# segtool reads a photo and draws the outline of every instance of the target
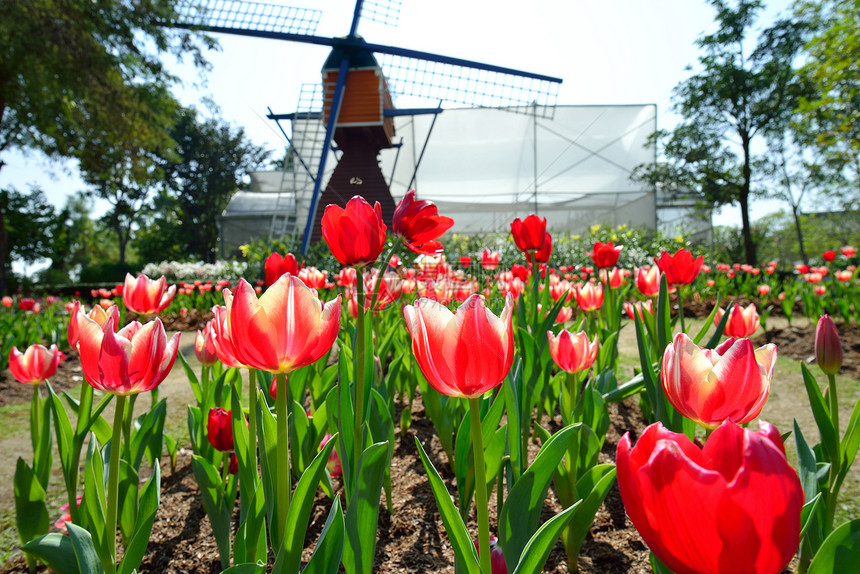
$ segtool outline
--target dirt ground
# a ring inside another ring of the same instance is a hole
[[[374,571],[398,573],[414,572],[453,573],[453,555],[413,441],[417,435],[451,491],[456,493],[452,474],[446,471],[443,452],[431,422],[425,416],[420,397],[413,404],[413,424],[404,438],[398,432],[392,464],[394,515],[389,515],[382,503]],[[161,505],[141,573],[218,573],[221,569],[211,529],[201,506],[199,493],[190,468],[190,452],[182,450],[175,472],[164,462]],[[805,395],[798,361],[812,362],[815,324],[797,319],[791,327],[781,318],[771,318],[768,333],[754,337],[754,343],[776,342],[781,358],[774,376],[770,398],[761,416],[785,432],[790,430],[795,418],[810,442],[819,440]],[[596,518],[582,552],[578,573],[650,573],[647,548],[625,515],[617,489],[613,488]],[[4,429],[0,452],[6,461],[18,456],[30,459],[27,406],[33,389],[16,382],[7,371],[0,378],[0,428]],[[844,412],[841,419],[847,422],[851,407],[860,397],[860,335],[856,327],[842,328],[845,364],[837,381]],[[182,368],[178,364],[160,388],[161,397],[168,397],[171,415],[167,430],[174,436],[186,436],[184,405],[194,400]],[[634,400],[611,406],[611,425],[601,457],[607,462],[614,459],[615,446],[623,433],[629,431],[636,437],[644,427],[641,414]],[[855,469],[846,482],[840,516],[854,518],[860,514],[860,477]],[[80,362],[72,354],[52,382],[56,389],[72,389],[80,383]],[[634,330],[624,327],[619,343],[624,371],[631,372],[636,363]],[[308,536],[308,545],[316,541],[331,504],[320,492]],[[569,571],[560,542],[551,555],[544,572],[559,574]],[[20,553],[13,553],[0,572],[26,572],[26,567]],[[0,488],[0,512],[9,516],[14,506],[11,488]],[[58,508],[62,481],[56,462],[50,497]],[[194,366],[192,332],[182,334],[181,350]],[[0,483],[11,485],[14,464],[0,465]],[[551,491],[544,511],[547,517],[560,509]],[[811,365],[822,387],[827,380]],[[792,438],[787,445],[790,459],[793,455]],[[186,319],[185,328],[195,326]]]

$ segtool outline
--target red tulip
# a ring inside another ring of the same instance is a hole
[[[213,327],[214,319],[206,324],[203,331],[197,330],[194,347],[195,355],[200,363],[205,366],[210,366],[214,364],[218,361],[218,357],[214,342],[215,334]]]
[[[223,291],[227,310],[229,330],[238,361],[247,366],[275,374],[289,372],[312,363],[328,352],[337,336],[340,324],[340,295],[334,300],[323,305],[315,293],[297,277],[285,274],[258,299],[253,288],[241,278],[234,294],[227,289]]]
[[[575,373],[584,371],[590,368],[596,359],[599,348],[597,335],[590,344],[588,340],[588,335],[584,330],[574,334],[567,330],[563,330],[555,337],[551,331],[547,331],[550,355],[558,367],[569,373]]]
[[[342,467],[340,459],[336,449],[333,449],[330,455],[326,466],[331,477],[338,477],[342,475]],[[320,450],[325,447],[329,440],[331,440],[331,433],[326,433],[321,442],[320,446]]]
[[[777,347],[771,343],[755,350],[749,339],[729,339],[714,349],[700,349],[685,333],[678,333],[664,352],[661,373],[661,383],[669,401],[682,415],[708,428],[715,428],[728,418],[742,425],[758,416],[767,399],[771,379],[777,356]]]
[[[435,240],[453,226],[454,220],[448,217],[438,215],[437,206],[429,200],[415,201],[415,190],[409,190],[397,205],[392,220],[392,231],[395,236],[402,238],[407,247],[414,252],[421,254],[437,254],[443,251],[442,244]]]
[[[826,262],[831,262],[835,260],[836,256],[836,252],[833,250],[829,250],[822,253],[822,259]]]
[[[637,302],[633,304],[626,302],[622,305],[625,312],[631,320],[635,320],[635,315],[638,314],[643,321],[644,317],[643,311],[647,311],[649,314],[653,314],[653,300],[650,299],[644,302]]]
[[[175,296],[176,286],[172,285],[167,289],[167,282],[164,276],[157,280],[151,280],[145,275],[141,274],[136,279],[127,273],[122,293],[123,299],[127,308],[141,315],[157,314],[164,310],[171,302]]]
[[[672,255],[665,251],[662,252],[660,257],[654,259],[658,267],[667,277],[667,282],[671,285],[687,285],[693,282],[698,275],[702,266],[704,259],[703,255],[695,259],[691,252],[682,248]]]
[[[550,233],[546,233],[542,246],[534,254],[534,261],[538,263],[547,263],[551,257],[552,251],[552,238]],[[530,252],[526,252],[527,259],[531,262]]]
[[[482,297],[476,294],[469,297],[454,314],[441,304],[427,299],[419,299],[414,306],[406,305],[403,311],[406,324],[412,338],[412,348],[421,371],[434,389],[445,395],[466,398],[476,398],[500,384],[511,368],[514,352],[514,343],[512,323],[513,298],[510,294],[506,296],[504,309],[498,317],[486,308]]]
[[[35,300],[31,298],[20,298],[18,305],[20,310],[25,311],[32,311],[36,308],[37,304]]]
[[[180,334],[176,333],[169,341],[160,318],[143,326],[137,322],[130,323],[114,334],[114,318],[109,318],[103,327],[79,311],[77,321],[80,332],[80,358],[84,375],[88,383],[96,389],[116,395],[130,395],[152,390],[164,380],[172,367],[177,355]]]
[[[207,437],[211,445],[216,449],[222,452],[232,452],[234,449],[234,441],[232,429],[232,424],[231,411],[219,407],[211,408],[208,414],[207,425]]]
[[[847,258],[850,258],[856,255],[857,251],[855,247],[847,245],[840,248],[840,253]]]
[[[37,385],[53,376],[56,371],[62,355],[56,345],[47,348],[42,345],[35,344],[28,347],[24,353],[19,352],[16,346],[12,346],[9,357],[9,368],[17,381],[27,384]]]
[[[327,271],[321,271],[314,267],[305,267],[298,271],[298,277],[309,287],[315,289],[322,289],[326,287],[326,281]]]
[[[511,224],[511,230],[514,241],[518,249],[525,253],[539,251],[542,247],[546,237],[546,219],[532,213],[523,220],[516,218]]]
[[[623,436],[617,449],[617,481],[627,514],[654,554],[677,574],[777,574],[787,565],[798,549],[801,511],[805,497],[797,474],[786,460],[784,446],[776,428],[763,422],[759,433],[744,429],[727,420],[711,436],[702,450],[685,436],[668,431],[659,422],[649,426],[632,449],[629,433]]]
[[[332,253],[339,262],[345,266],[359,268],[374,263],[384,247],[387,227],[383,221],[381,207],[378,202],[372,207],[363,197],[355,196],[347,203],[345,208],[331,204],[327,206],[321,222],[322,234]]]
[[[226,306],[219,306],[215,305],[212,309],[214,317],[211,322],[213,334],[212,342],[218,359],[225,365],[229,367],[243,368],[246,366],[239,361],[233,339],[230,333],[229,324],[229,315]],[[229,289],[222,290],[229,295]]]
[[[577,285],[575,290],[575,294],[578,306],[585,311],[592,311],[598,309],[603,305],[604,299],[603,286],[599,284],[589,282],[584,284],[583,286]]]
[[[289,253],[285,256],[281,256],[278,252],[273,252],[265,261],[264,265],[265,277],[265,283],[267,287],[273,284],[281,276],[286,273],[293,275],[298,275],[301,268],[296,258],[293,254]]]
[[[843,354],[840,337],[833,320],[826,314],[820,317],[817,325],[814,345],[816,358],[819,366],[825,374],[832,375],[836,375],[842,366],[843,358]]]
[[[500,253],[497,251],[490,251],[489,248],[485,248],[482,255],[481,264],[484,269],[489,271],[494,270],[497,268],[500,262]]]
[[[733,305],[729,314],[729,318],[724,329],[724,334],[730,337],[737,338],[741,338],[750,337],[759,327],[760,321],[755,304],[751,303],[745,310],[739,305]],[[714,318],[714,324],[718,325],[725,313],[724,309],[719,308]]]
[[[13,300],[11,297],[7,296],[3,296],[2,299],[2,303],[3,307],[7,308],[11,308],[13,304]]]
[[[604,244],[599,241],[594,243],[592,251],[588,254],[592,259],[595,265],[599,268],[607,268],[616,266],[619,256],[623,246],[616,246],[611,242]]]
[[[620,287],[624,284],[624,277],[620,269],[614,266],[612,269],[600,269],[599,272],[600,281],[605,284],[608,284],[611,289],[616,289]]]
[[[459,259],[460,266],[466,268],[470,267],[472,263],[472,258],[469,256],[461,256]]]
[[[637,289],[644,295],[648,297],[659,295],[660,283],[660,271],[659,267],[655,266],[648,269],[634,267],[634,278]]]
[[[758,293],[762,296],[765,296],[769,294],[771,289],[769,285],[763,284],[762,285],[758,285],[757,289]]]
[[[528,280],[529,272],[528,268],[526,266],[518,264],[513,264],[511,270],[513,276],[525,282]]]

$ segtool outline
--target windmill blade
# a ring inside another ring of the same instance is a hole
[[[267,37],[300,36],[313,36],[319,23],[322,12],[318,10],[277,5],[239,0],[189,0],[179,5],[177,20],[173,25],[182,28],[192,28],[218,32]]]
[[[400,0],[364,0],[361,10],[361,17],[389,26],[394,27],[398,26],[401,3]]]
[[[381,60],[390,92],[395,95],[404,95],[458,103],[478,107],[521,107],[538,105],[536,113],[540,115],[551,115],[557,98],[560,79],[506,68],[431,54],[414,57],[391,53],[383,53]],[[527,112],[532,113],[535,108]]]

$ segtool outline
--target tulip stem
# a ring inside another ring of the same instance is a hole
[[[832,374],[828,374],[829,385],[828,390],[830,406],[830,413],[832,422],[836,432],[837,440],[840,436],[839,413],[837,391],[835,376]]]
[[[680,326],[681,332],[686,333],[685,322],[684,309],[683,305],[682,290],[683,286],[678,284],[677,291],[679,311]]]
[[[283,372],[276,375],[277,381],[276,406],[277,422],[277,452],[276,456],[277,476],[279,487],[277,491],[277,514],[279,536],[283,537],[286,530],[287,516],[289,511],[291,491],[291,476],[289,455],[288,396],[288,389],[286,376]],[[273,547],[280,549],[282,540],[273,541]]]
[[[396,250],[402,242],[402,238],[398,237],[396,241],[390,247],[382,261],[382,263],[379,268],[379,272],[374,287],[370,306],[371,310],[375,310],[380,289],[381,283],[388,265]]]
[[[476,511],[479,531],[479,556],[482,574],[491,574],[491,554],[489,530],[488,502],[482,431],[480,416],[480,397],[469,398],[471,436],[474,459]]]
[[[124,419],[124,413],[127,396],[118,394],[115,409],[115,413],[110,453],[109,473],[107,499],[107,509],[105,521],[106,535],[109,541],[111,563],[109,566],[110,570],[107,574],[113,574],[116,570],[117,563],[116,558],[116,549],[117,543],[116,539],[118,496],[118,481],[120,454],[120,448]]]
[[[67,492],[68,496],[71,521],[76,524],[80,524],[77,500],[77,490],[79,478],[80,457],[86,435],[85,431],[87,423],[91,416],[93,397],[93,387],[85,381],[81,387],[81,392],[79,403],[78,419],[72,445],[72,455],[70,460],[69,469],[70,474],[68,483],[70,487]]]
[[[365,306],[366,296],[364,288],[363,270],[357,267],[356,272],[357,306],[356,337],[354,352],[355,398],[355,411],[353,436],[354,444],[354,456],[351,467],[357,471],[359,458],[363,448],[364,441],[362,435],[362,427],[364,416],[365,359]],[[357,481],[355,475],[353,479]]]

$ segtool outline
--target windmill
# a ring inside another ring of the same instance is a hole
[[[322,70],[322,106],[320,111],[306,110],[302,118],[322,121],[325,128],[317,158],[298,158],[313,184],[302,241],[302,253],[306,252],[311,240],[319,238],[322,212],[317,209],[320,202],[344,205],[352,195],[360,194],[370,201],[380,201],[385,221],[390,223],[395,205],[378,162],[379,150],[394,147],[394,116],[441,112],[441,101],[484,107],[531,106],[534,111],[552,109],[561,79],[514,69],[399,47],[369,43],[357,34],[361,17],[396,25],[399,0],[356,0],[349,33],[341,38],[315,35],[321,11],[236,0],[196,0],[181,7],[174,26],[211,32],[308,43],[332,48]],[[392,94],[437,99],[440,103],[437,109],[395,109]],[[327,183],[323,181],[332,141],[343,154]],[[299,114],[270,114],[271,119],[295,119]]]

